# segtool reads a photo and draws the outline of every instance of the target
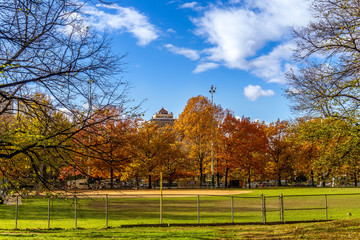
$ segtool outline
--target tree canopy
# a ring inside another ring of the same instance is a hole
[[[317,0],[312,2],[312,9],[314,18],[310,24],[304,27],[294,30],[294,36],[297,43],[295,51],[295,56],[299,61],[299,69],[290,71],[287,75],[289,82],[289,87],[287,90],[287,96],[294,101],[294,109],[301,112],[315,116],[330,116],[345,119],[358,119],[360,99],[359,93],[360,83],[360,69],[359,65],[360,53],[360,24],[360,2],[356,0]]]

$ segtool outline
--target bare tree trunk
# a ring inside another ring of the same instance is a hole
[[[169,174],[168,181],[168,187],[171,188],[172,184],[172,174]]]
[[[251,170],[249,167],[248,172],[248,188],[251,188]]]
[[[225,188],[226,188],[230,187],[228,185],[228,175],[229,169],[230,168],[226,167],[225,174]]]
[[[137,173],[135,176],[135,181],[136,181],[135,185],[136,183],[136,189],[139,189],[139,178]]]
[[[311,170],[311,177],[312,187],[315,187],[314,177],[314,173],[312,169]]]
[[[356,170],[355,168],[354,177],[354,183],[356,188],[358,184],[356,183],[358,183],[357,179],[357,175]]]
[[[279,171],[277,175],[278,175],[278,186],[281,186],[281,175]]]
[[[202,160],[200,160],[199,163],[200,178],[199,180],[200,184],[200,188],[202,188],[203,182],[203,167]]]
[[[148,176],[148,180],[149,184],[148,185],[148,189],[152,189],[151,177],[150,173]]]
[[[110,188],[113,189],[114,187],[113,179],[114,177],[114,173],[113,166],[111,166],[110,169],[110,177],[111,179],[110,184]]]

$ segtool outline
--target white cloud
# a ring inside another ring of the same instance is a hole
[[[152,41],[158,38],[158,31],[155,26],[151,24],[146,16],[137,10],[133,8],[129,8],[121,7],[116,4],[108,5],[102,5],[100,4],[95,7],[87,5],[84,9],[84,12],[89,16],[88,19],[89,25],[94,27],[98,30],[103,31],[104,29],[115,30],[123,32],[127,32],[131,33],[134,37],[138,39],[138,45],[147,45]],[[115,13],[111,12],[111,10],[115,10]]]
[[[282,41],[288,38],[291,26],[299,26],[307,24],[311,18],[308,9],[308,1],[290,0],[243,0],[236,5],[237,1],[233,0],[228,3],[235,5],[223,5],[211,6],[209,10],[205,11],[203,16],[198,18],[192,19],[196,27],[195,33],[199,36],[203,37],[212,47],[205,50],[205,59],[223,65],[228,68],[233,69],[237,69],[249,71],[258,76],[270,82],[274,82],[283,83],[282,76],[286,66],[285,61],[289,60],[291,49],[291,44]],[[268,53],[262,56],[262,51],[267,51]]]
[[[286,61],[290,60],[293,52],[293,48],[294,48],[293,44],[288,43],[286,44],[280,45],[274,48],[269,54],[258,57],[248,62],[248,66],[250,70],[253,74],[270,82],[274,82],[284,84],[287,82],[283,76],[285,72],[289,70],[290,66]]]
[[[249,100],[254,101],[258,98],[262,96],[272,96],[275,94],[273,90],[263,90],[259,85],[253,86],[255,85],[248,85],[248,86],[244,88],[244,94]]]
[[[179,6],[179,8],[183,8],[184,9],[186,8],[191,9],[195,11],[200,11],[204,9],[204,7],[200,6],[198,2],[187,2],[189,3],[185,3]]]
[[[176,31],[174,29],[170,28],[166,30],[168,33],[176,33]]]
[[[191,60],[198,60],[200,57],[199,53],[195,50],[184,48],[180,48],[175,46],[171,44],[166,44],[165,46],[169,51],[179,55],[182,55],[186,57]]]
[[[212,62],[206,62],[198,64],[196,68],[193,72],[194,73],[199,73],[204,72],[211,69],[215,69],[219,67],[220,65],[216,63]]]

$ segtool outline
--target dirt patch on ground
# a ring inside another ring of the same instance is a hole
[[[141,190],[78,190],[74,191],[74,190],[62,193],[68,195],[88,196],[93,195],[97,195],[122,196],[136,196],[149,197],[160,194],[160,189],[143,189]],[[247,193],[251,193],[253,191],[235,190],[211,189],[165,189],[162,194],[168,197],[194,196],[198,195],[203,196],[219,196],[234,195]]]

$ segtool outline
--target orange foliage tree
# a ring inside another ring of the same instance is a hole
[[[193,97],[189,99],[183,111],[175,122],[175,128],[179,133],[181,141],[189,157],[189,165],[194,166],[193,169],[197,169],[200,183],[204,183],[205,181],[204,173],[208,170],[209,171],[211,144],[212,141],[216,141],[216,137],[219,124],[224,116],[223,111],[220,105],[213,105],[212,107],[210,100],[206,97],[199,95],[200,96]]]
[[[294,146],[291,142],[289,137],[290,133],[289,129],[290,127],[289,122],[277,120],[278,121],[270,123],[266,128],[266,132],[268,151],[268,163],[267,170],[270,175],[276,178],[278,182],[278,186],[281,186],[281,181],[284,177],[288,177],[292,175],[294,170],[294,162],[292,157],[294,153]]]
[[[120,107],[110,106],[97,112],[94,118],[98,116],[102,119],[107,119],[101,124],[97,124],[91,127],[90,131],[90,140],[91,162],[90,166],[91,170],[91,176],[94,177],[110,178],[110,187],[113,188],[113,178],[125,179],[128,176],[125,170],[131,159],[131,140],[133,137],[136,130],[136,119],[126,117],[123,113],[123,111]],[[96,118],[95,122],[99,122]]]
[[[144,122],[139,128],[133,140],[131,151],[132,156],[134,161],[132,164],[134,173],[136,178],[140,176],[148,176],[148,189],[152,188],[152,175],[158,176],[157,172],[161,171],[161,165],[164,164],[164,159],[169,159],[169,155],[173,155],[173,158],[177,154],[175,148],[171,148],[174,143],[175,139],[170,130],[163,128],[159,127],[156,123],[152,122]],[[155,171],[156,168],[158,171]]]
[[[264,158],[267,149],[266,142],[266,138],[262,123],[252,121],[248,118],[243,117],[239,120],[230,114],[228,114],[222,126],[223,133],[222,138],[223,145],[224,147],[222,153],[223,158],[227,162],[226,166],[226,170],[234,169],[233,172],[246,179],[247,186],[251,188],[251,180],[254,178],[258,178],[264,175],[265,163]]]

